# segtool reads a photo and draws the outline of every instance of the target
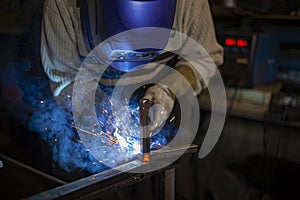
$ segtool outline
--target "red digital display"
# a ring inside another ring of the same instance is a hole
[[[236,44],[236,39],[232,38],[226,38],[225,42],[226,46],[235,46]]]
[[[225,43],[226,46],[232,46],[243,47],[247,47],[248,45],[248,41],[244,39],[227,38],[226,38]]]
[[[248,41],[243,39],[238,39],[237,42],[237,46],[240,47],[247,47],[248,45]]]

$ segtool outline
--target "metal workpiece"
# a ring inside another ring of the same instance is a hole
[[[180,147],[170,147],[170,149],[166,151],[164,150],[155,150],[151,152],[151,162],[144,163],[139,159],[134,160],[130,162],[122,164],[115,168],[104,171],[78,180],[64,185],[30,197],[26,198],[28,200],[32,200],[43,199],[47,200],[54,199],[96,199],[100,197],[104,194],[108,192],[113,192],[130,185],[132,185],[152,176],[163,173],[165,181],[164,186],[166,199],[172,199],[174,196],[175,170],[174,172],[175,163],[169,165],[159,170],[149,172],[141,173],[129,173],[138,169],[153,168],[154,165],[157,165],[157,161],[163,158],[167,159],[171,157],[177,156],[178,152],[185,148],[184,146]],[[192,145],[186,150],[185,154],[193,153],[197,153],[197,145]]]
[[[141,155],[140,156],[142,161],[145,162],[149,162],[150,160],[150,133],[149,126],[151,121],[150,116],[150,108],[151,104],[150,100],[146,99],[141,99],[139,102],[140,108],[139,112],[140,120],[140,151]]]

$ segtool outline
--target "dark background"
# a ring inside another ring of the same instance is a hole
[[[279,106],[275,103],[270,106],[272,112],[266,114],[263,118],[254,116],[236,115],[229,113],[222,136],[214,150],[209,156],[201,160],[192,155],[181,158],[184,164],[178,166],[176,186],[176,199],[299,199],[300,177],[300,133],[299,100],[296,106]],[[298,98],[300,91],[300,5],[299,1],[244,0],[236,1],[233,8],[228,8],[222,0],[212,0],[210,1],[218,39],[222,33],[264,33],[278,36],[280,46],[277,83],[281,85],[279,92],[281,96],[292,96]],[[1,0],[0,5],[0,70],[13,63],[22,63],[28,73],[38,76],[45,77],[40,64],[39,50],[40,28],[42,12],[42,1],[36,0]],[[1,110],[0,153],[47,173],[65,176],[70,181],[88,174],[80,171],[73,176],[68,174],[58,167],[53,167],[50,154],[46,144],[40,139],[38,134],[29,133],[20,119],[19,108],[11,107],[23,92],[12,86],[7,86],[1,80]],[[57,185],[35,177],[22,169],[7,163],[0,171],[0,197],[6,197],[10,199],[18,199],[45,191]],[[147,183],[141,183],[135,198],[139,200],[139,194],[147,191]],[[201,128],[205,129],[205,119],[209,117],[209,110],[203,109],[203,119]],[[22,107],[22,102],[16,102]]]

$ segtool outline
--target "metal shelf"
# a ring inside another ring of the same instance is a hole
[[[255,19],[272,20],[300,20],[300,16],[283,15],[277,14],[263,14],[251,11],[246,10],[239,8],[234,8],[236,9],[232,9],[232,11],[233,13],[242,17],[252,18]]]

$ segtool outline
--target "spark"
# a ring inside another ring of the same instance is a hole
[[[109,101],[112,107],[114,105],[112,101],[111,100],[110,98]]]
[[[108,114],[109,112],[105,109],[103,109],[103,113],[104,113]]]
[[[113,144],[118,144],[119,142],[117,139],[110,135],[106,134],[106,136],[112,143]]]
[[[150,135],[151,138],[153,134],[152,130],[149,135]]]
[[[102,131],[98,134],[103,135],[104,135],[106,134]]]
[[[98,137],[100,135],[80,128],[75,126],[72,127],[78,130],[83,132],[84,133],[94,136]],[[109,132],[107,133],[101,132],[104,133],[107,138],[114,144],[118,144],[118,140],[109,134],[112,134]]]
[[[116,124],[115,124],[110,120],[108,120],[107,123],[110,124],[114,124],[115,128],[122,132],[124,132],[122,128],[121,128]],[[120,125],[121,125],[121,124],[120,123]]]
[[[163,121],[161,121],[158,126],[159,128],[163,123]]]
[[[74,128],[87,134],[94,136],[99,136],[97,134],[90,132],[86,130],[80,128],[76,126],[71,126]]]
[[[83,141],[78,139],[76,139],[74,140],[80,143],[83,143]]]
[[[174,116],[173,116],[170,121],[171,122],[173,122],[174,121],[176,117]]]

